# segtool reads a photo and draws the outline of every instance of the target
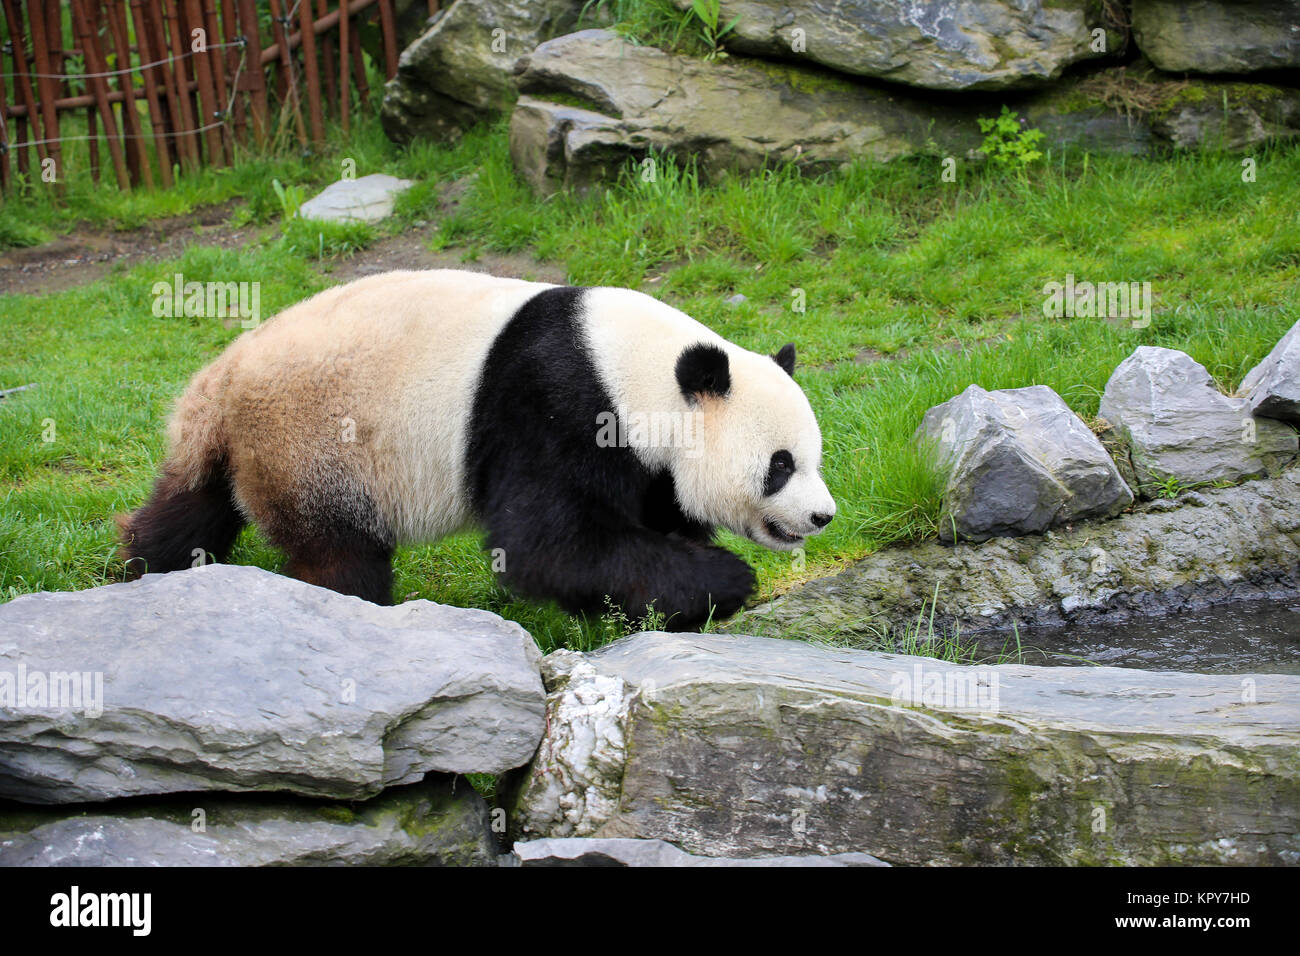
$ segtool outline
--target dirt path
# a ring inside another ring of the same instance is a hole
[[[227,220],[237,204],[229,203],[204,208],[190,214],[156,221],[140,229],[121,231],[89,226],[79,227],[69,234],[41,246],[0,251],[0,294],[45,294],[87,284],[106,275],[118,264],[132,265],[140,261],[176,258],[190,245],[239,247],[266,233],[268,227],[232,227]]]
[[[484,252],[471,261],[463,261],[464,251],[455,249],[431,250],[429,246],[434,227],[429,227],[383,238],[349,258],[326,261],[319,268],[323,274],[340,283],[378,273],[400,269],[457,269],[555,283],[566,283],[566,271],[558,263],[543,263],[525,255]]]
[[[233,227],[228,220],[238,203],[231,202],[156,222],[137,230],[119,231],[86,226],[45,245],[0,251],[0,294],[47,294],[87,284],[107,275],[116,265],[175,258],[191,245],[237,248],[276,233],[276,225]],[[428,247],[434,228],[434,224],[381,239],[347,259],[327,260],[317,265],[321,273],[341,283],[370,274],[399,269],[452,268],[559,283],[566,281],[565,269],[556,263],[539,263],[528,255],[484,253],[471,262],[462,261],[462,250],[432,250]],[[442,212],[454,207],[456,188],[451,187]]]

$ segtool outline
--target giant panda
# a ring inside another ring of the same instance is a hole
[[[625,289],[558,286],[455,270],[399,271],[367,277],[320,293],[243,334],[188,384],[169,421],[169,455],[146,504],[120,520],[128,576],[187,568],[202,560],[224,560],[244,523],[253,522],[287,557],[285,574],[379,604],[391,604],[391,559],[397,544],[432,541],[467,527],[481,526],[508,588],[532,599],[553,599],[570,613],[605,610],[610,600],[636,621],[652,607],[671,630],[693,629],[736,612],[754,589],[754,572],[742,559],[711,541],[722,527],[774,549],[793,549],[831,522],[837,508],[820,474],[823,444],[814,412],[794,378],[794,346],[763,356],[738,347],[683,313],[645,294]]]

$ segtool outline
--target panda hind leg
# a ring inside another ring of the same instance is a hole
[[[343,594],[356,596],[379,605],[392,605],[393,574],[391,563],[393,550],[373,542],[363,542],[349,547],[335,546],[316,549],[296,549],[291,552],[283,573],[308,583],[327,588]]]
[[[372,499],[360,489],[348,489],[344,478],[336,477],[323,491],[309,487],[260,501],[255,523],[288,558],[282,573],[300,580],[381,605],[392,605],[394,537],[385,533]]]

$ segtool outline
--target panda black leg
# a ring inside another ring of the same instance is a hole
[[[755,573],[743,560],[723,548],[641,528],[569,527],[562,541],[543,535],[533,539],[519,534],[491,534],[488,546],[504,550],[506,584],[525,595],[554,598],[570,613],[602,613],[607,595],[631,621],[644,618],[649,607],[665,618],[664,629],[675,631],[695,630],[711,619],[720,620],[737,612],[754,589]]]
[[[307,553],[292,554],[283,572],[302,581],[349,595],[353,595],[379,605],[392,605],[393,574],[391,564],[392,550],[378,545],[363,545],[357,548],[336,548]]]

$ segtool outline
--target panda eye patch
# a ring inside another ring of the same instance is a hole
[[[788,450],[781,450],[774,453],[771,458],[763,490],[764,496],[771,496],[781,490],[789,480],[795,469],[794,458]]]

